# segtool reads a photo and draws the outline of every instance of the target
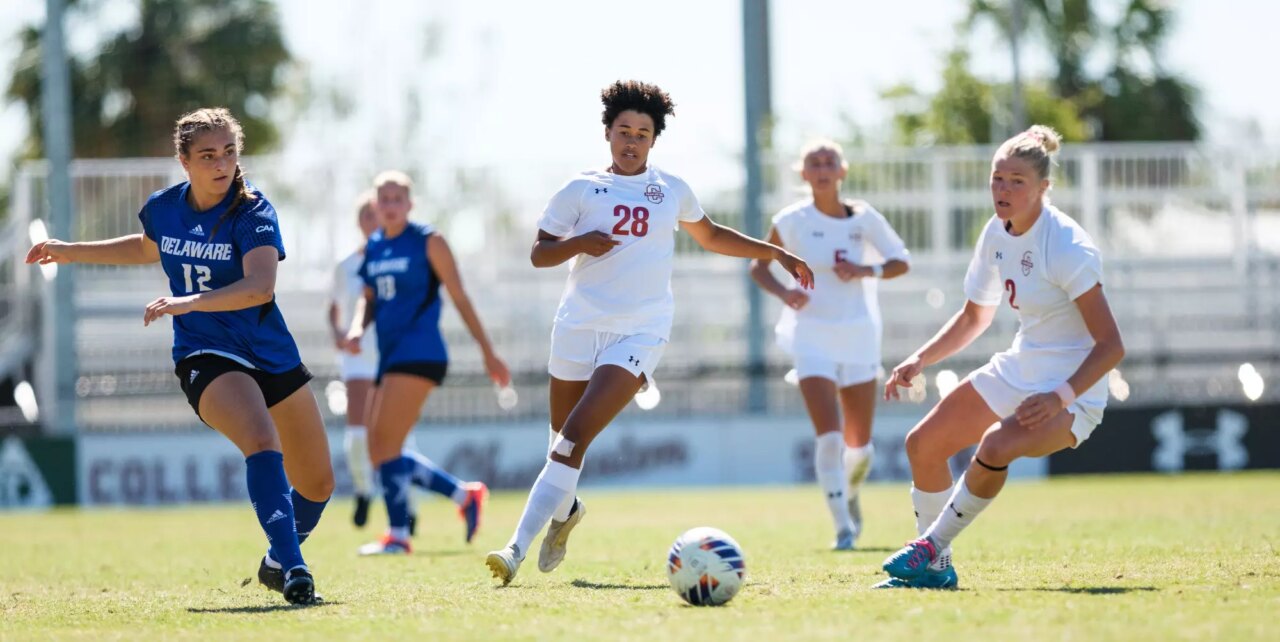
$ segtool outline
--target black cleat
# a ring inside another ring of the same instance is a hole
[[[353,522],[356,527],[363,528],[367,522],[368,514],[370,503],[370,498],[366,496],[355,495],[355,511],[353,517]]]
[[[320,599],[315,593],[314,578],[305,567],[298,567],[289,572],[283,586],[282,592],[285,598],[290,604],[299,605],[309,605],[316,604]]]
[[[284,572],[282,568],[277,568],[269,566],[266,562],[266,557],[264,556],[261,561],[258,571],[258,582],[268,589],[279,593],[283,593],[285,585]]]
[[[410,514],[408,518],[408,527],[410,536],[412,537],[416,535],[417,518],[416,514]]]

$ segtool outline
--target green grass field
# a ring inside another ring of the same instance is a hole
[[[823,504],[814,488],[782,488],[584,493],[591,512],[571,540],[569,557],[553,575],[540,574],[532,557],[510,587],[496,588],[483,564],[484,552],[505,542],[523,504],[524,493],[495,495],[476,545],[462,545],[462,527],[451,507],[440,501],[426,502],[414,557],[357,559],[355,547],[379,534],[378,527],[359,532],[349,524],[349,503],[335,503],[305,550],[327,604],[297,609],[250,581],[264,546],[248,505],[137,511],[74,511],[0,515],[0,639],[170,639],[175,638],[272,639],[743,639],[956,640],[980,635],[990,640],[1280,639],[1280,473],[1170,477],[1111,476],[1013,484],[955,545],[962,590],[949,592],[872,591],[883,557],[914,533],[905,486],[871,486],[863,504],[869,522],[859,552],[839,554],[826,550],[831,531]],[[713,525],[731,533],[747,551],[748,585],[724,608],[689,608],[669,589],[662,563],[674,536],[695,525]]]

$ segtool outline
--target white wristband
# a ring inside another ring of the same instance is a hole
[[[1076,395],[1069,382],[1065,382],[1053,390],[1055,394],[1061,398],[1064,409],[1076,401]]]
[[[884,270],[882,264],[875,264],[871,266],[873,277],[878,278],[882,278]]]

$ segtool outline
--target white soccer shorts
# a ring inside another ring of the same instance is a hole
[[[626,335],[590,329],[560,328],[556,326],[552,333],[551,353],[548,365],[549,374],[558,379],[569,381],[588,381],[595,369],[604,365],[615,365],[623,368],[638,377],[644,374],[645,384],[643,390],[654,380],[653,374],[668,342],[651,334]]]
[[[966,378],[994,413],[1003,419],[1013,416],[1021,402],[1033,394],[1046,391],[1024,390],[1015,387],[999,376],[991,362],[970,373]],[[1066,408],[1074,417],[1071,429],[1076,441],[1073,448],[1077,448],[1086,441],[1102,420],[1104,407],[1083,404],[1079,399]]]
[[[841,363],[826,357],[810,355],[797,355],[794,360],[797,377],[801,380],[813,377],[825,378],[834,382],[841,389],[875,380],[878,376],[880,369],[880,365],[876,363]]]

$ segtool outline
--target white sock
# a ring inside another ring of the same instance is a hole
[[[913,486],[911,490],[911,497],[916,516],[917,532],[918,536],[924,536],[925,533],[942,512],[951,496],[953,489],[949,488],[943,491],[932,493],[919,490]],[[942,570],[951,564],[951,551],[949,545],[941,551],[937,559],[929,566],[933,570]]]
[[[576,501],[576,493],[569,496],[557,506],[552,516],[552,519],[559,522],[563,522],[567,520]],[[549,424],[549,436],[547,457],[550,458],[555,441],[559,434]]]
[[[366,426],[354,425],[347,425],[344,430],[344,451],[355,494],[364,497],[371,497],[375,486],[374,479],[374,470],[369,458],[367,431]]]
[[[845,492],[847,482],[842,454],[844,446],[843,437],[840,432],[834,431],[818,435],[815,440],[814,461],[818,484],[824,495],[837,532],[853,529]]]
[[[561,463],[548,460],[541,473],[534,483],[526,505],[514,535],[507,545],[516,544],[522,556],[527,554],[534,538],[544,529],[555,510],[566,498],[572,498],[580,475],[580,471]]]
[[[851,498],[858,494],[869,473],[875,451],[874,445],[870,442],[860,447],[845,447],[843,455],[844,467],[848,480],[847,495]]]
[[[992,502],[994,498],[981,498],[973,495],[967,487],[964,474],[962,475],[949,502],[946,507],[925,534],[941,549],[948,549],[952,541]]]

